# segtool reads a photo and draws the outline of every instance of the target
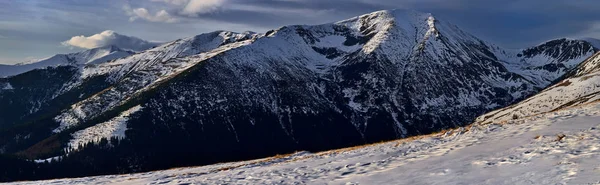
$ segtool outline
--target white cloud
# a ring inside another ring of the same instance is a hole
[[[3,39],[8,38],[8,37],[1,35],[0,34],[0,39]]]
[[[181,13],[187,15],[193,16],[197,16],[197,14],[201,14],[213,12],[217,10],[222,6],[224,5],[226,1],[224,0],[190,0],[187,4],[183,9]]]
[[[149,1],[156,2],[160,2],[176,5],[184,5],[188,3],[190,1],[188,0],[151,0]]]
[[[87,37],[83,35],[75,36],[70,39],[61,43],[64,44],[62,45],[88,49],[89,49],[113,45],[118,47],[124,49],[139,51],[145,50],[152,47],[156,45],[156,43],[149,42],[135,37],[132,37],[119,34],[111,30],[107,30],[100,33]]]
[[[199,14],[203,14],[213,12],[217,10],[223,6],[226,2],[226,0],[149,0],[152,2],[159,2],[168,4],[175,8],[180,10],[179,15],[194,17],[198,16]],[[174,23],[179,22],[179,18],[170,14],[170,13],[163,9],[153,14],[147,9],[142,7],[133,9],[128,5],[125,5],[123,8],[128,16],[130,21],[132,22],[139,19],[151,22]]]
[[[183,15],[190,16],[198,16],[198,14],[202,14],[214,12],[215,11],[222,7],[227,1],[228,0],[151,0],[149,1],[156,2],[160,2],[169,4],[175,6],[181,10],[179,13]]]
[[[156,14],[152,14],[145,8],[140,8],[132,9],[128,6],[126,6],[123,8],[130,17],[129,20],[133,22],[134,21],[138,19],[147,20],[145,21],[154,22],[172,23],[179,22],[177,18],[171,15],[165,10],[161,10],[155,13]]]

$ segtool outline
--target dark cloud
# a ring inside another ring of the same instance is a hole
[[[385,9],[382,6],[369,3],[336,0],[326,1],[309,0],[305,1],[281,0],[253,0],[235,1],[231,0],[222,10],[206,14],[199,15],[199,19],[206,19],[253,25],[258,25],[261,27],[269,27],[274,28],[286,25],[295,24],[317,24],[337,21],[375,11]]]
[[[527,47],[551,39],[565,37],[600,37],[600,2],[596,0],[55,0],[51,1],[37,0],[0,0],[0,35],[4,36],[0,45],[0,58],[24,58],[30,56],[41,58],[58,53],[74,52],[69,48],[60,46],[61,42],[78,35],[91,35],[107,30],[115,30],[116,32],[156,41],[167,41],[217,30],[245,31],[249,30],[261,32],[287,25],[306,24],[312,25],[338,21],[374,11],[386,9],[409,9],[432,13],[438,18],[454,23],[464,30],[484,39],[506,47],[515,48]],[[196,1],[195,7],[185,11],[185,2]],[[131,8],[126,12],[127,5]]]
[[[197,18],[254,26],[274,28],[291,24],[316,24],[336,21],[378,10],[387,9],[412,9],[432,13],[440,19],[444,19],[457,25],[465,30],[485,39],[507,47],[523,47],[539,43],[546,40],[563,37],[596,36],[600,35],[588,35],[596,22],[600,22],[600,17],[597,12],[600,12],[600,2],[589,0],[568,1],[560,0],[373,0],[367,1],[359,0],[231,0],[220,11],[199,15]]]

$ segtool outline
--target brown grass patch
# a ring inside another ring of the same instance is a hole
[[[39,157],[40,156],[51,153],[57,151],[61,149],[61,145],[56,135],[47,138],[39,142],[23,151],[16,153],[17,155],[25,157],[29,159],[35,159]]]
[[[572,84],[573,83],[568,80],[566,80],[562,82],[561,83],[556,85],[556,87],[559,87],[568,86]]]

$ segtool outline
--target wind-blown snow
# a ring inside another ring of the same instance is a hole
[[[366,146],[318,153],[301,152],[287,156],[242,162],[226,163],[199,167],[185,168],[134,174],[24,182],[19,184],[203,184],[488,184],[492,185],[511,184],[600,184],[600,123],[596,120],[600,119],[600,104],[588,104],[584,106],[526,118],[507,124],[474,125],[436,134]]]
[[[142,109],[143,108],[139,105],[128,110],[123,112],[118,116],[106,122],[101,123],[76,132],[70,135],[73,137],[69,142],[68,145],[69,150],[78,150],[80,146],[90,143],[94,142],[98,142],[103,139],[110,139],[114,137],[121,139],[125,138],[125,132],[127,129],[127,122],[132,114]]]

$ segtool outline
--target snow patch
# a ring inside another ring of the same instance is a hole
[[[46,159],[42,159],[34,160],[35,163],[51,163],[51,162],[60,160],[63,157],[61,156],[57,156],[55,157],[48,158]]]
[[[527,119],[523,123],[505,124],[474,125],[441,133],[359,147],[316,153],[301,152],[285,156],[248,161],[216,164],[198,167],[182,168],[133,174],[101,176],[26,182],[21,184],[131,184],[230,184],[488,184],[492,185],[513,184],[600,184],[598,173],[600,169],[600,126],[597,121],[600,117],[600,105],[596,104],[542,115],[535,118]]]
[[[360,92],[354,89],[347,88],[342,91],[344,93],[344,97],[348,98],[349,99],[348,104],[349,107],[360,112],[366,112],[368,111],[367,108],[363,107],[361,103],[359,102],[355,102],[355,98],[358,94]]]
[[[5,86],[1,89],[4,90],[14,90],[14,88],[10,83],[7,83],[3,85]]]
[[[106,122],[101,123],[96,125],[76,132],[70,135],[74,138],[69,141],[68,145],[69,151],[78,150],[80,146],[89,143],[94,142],[98,142],[103,139],[110,139],[114,137],[121,139],[126,138],[125,132],[127,129],[127,122],[132,114],[142,109],[142,106],[138,105],[121,113],[120,115]]]

